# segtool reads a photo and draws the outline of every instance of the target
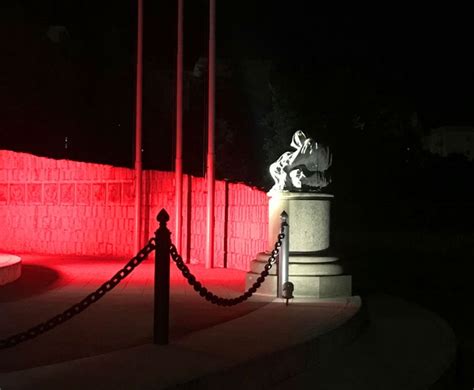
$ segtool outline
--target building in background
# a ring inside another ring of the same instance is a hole
[[[474,156],[474,127],[460,126],[443,126],[431,130],[430,134],[424,137],[422,141],[423,149],[427,150],[434,154],[440,155],[445,157],[451,154],[460,154],[465,156],[469,160],[473,160]]]

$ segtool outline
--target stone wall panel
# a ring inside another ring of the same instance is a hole
[[[0,150],[0,250],[15,252],[60,253],[69,254],[131,257],[133,248],[134,210],[135,194],[134,171],[131,169],[64,160],[55,160],[22,153]],[[216,181],[215,212],[215,266],[247,270],[255,254],[265,249],[267,240],[268,216],[268,200],[265,193],[245,185]],[[185,259],[194,263],[205,264],[207,186],[204,178],[185,176],[183,202],[183,241],[182,254]],[[175,195],[174,172],[145,171],[143,177],[143,236],[151,237],[157,227],[156,214],[164,207],[170,215],[169,229],[174,233],[175,227]]]

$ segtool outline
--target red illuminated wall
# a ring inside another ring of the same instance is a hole
[[[131,257],[133,250],[134,205],[134,170],[103,165],[45,158],[23,153],[0,150],[0,251]],[[216,265],[245,270],[256,253],[265,249],[267,239],[268,201],[265,193],[245,185],[216,182],[216,212],[215,259]],[[184,236],[183,256],[192,262],[204,263],[206,216],[206,187],[204,179],[185,175],[184,186],[185,195],[183,212]],[[174,231],[174,172],[145,171],[143,177],[143,237],[150,237],[157,226],[155,216],[163,206],[171,216],[169,230]]]

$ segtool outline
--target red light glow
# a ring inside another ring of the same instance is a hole
[[[103,165],[38,157],[28,154],[0,150],[0,250],[5,252],[95,256],[124,258],[133,255],[134,201],[134,170]],[[265,193],[242,184],[235,184],[218,181],[216,185],[215,210],[215,266],[247,270],[255,254],[265,249],[267,244],[268,214],[268,199]],[[183,229],[182,256],[193,263],[204,264],[206,227],[206,184],[204,179],[185,175],[183,182]],[[174,174],[169,172],[145,171],[143,177],[144,197],[142,207],[144,213],[142,223],[144,240],[150,238],[157,227],[155,217],[160,208],[166,208],[171,217],[169,227],[173,230],[175,213]]]

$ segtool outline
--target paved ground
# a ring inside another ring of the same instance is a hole
[[[424,308],[392,296],[378,294],[366,298],[364,302],[367,306],[369,320],[367,329],[339,353],[332,355],[316,369],[306,370],[274,386],[274,390],[295,389],[308,389],[312,388],[320,390],[371,389],[396,390],[419,389],[465,389],[458,384],[456,376],[456,341],[453,331],[445,321]],[[472,389],[471,385],[466,389]]]
[[[452,363],[456,349],[453,332],[442,319],[417,306],[388,296],[375,296],[364,298],[363,310],[359,297],[319,300],[296,300],[287,307],[279,301],[271,302],[255,299],[233,308],[219,308],[204,302],[173,270],[172,281],[171,343],[167,346],[151,345],[152,301],[152,264],[144,263],[122,285],[74,319],[44,335],[11,349],[0,351],[0,389],[108,389],[181,388],[204,389],[316,388],[331,389],[408,389],[429,388]],[[123,262],[89,258],[25,256],[25,273],[21,280],[0,290],[0,337],[35,324],[38,319],[46,319],[72,304],[98,286],[121,266]],[[204,283],[223,296],[235,296],[244,289],[244,272],[229,270],[208,270],[193,266],[193,270]],[[452,376],[436,388],[452,388]]]
[[[89,356],[149,343],[152,339],[153,297],[153,260],[148,259],[106,296],[70,321],[34,340],[28,341],[12,350],[0,351],[0,372],[25,368]],[[23,275],[18,281],[0,288],[0,338],[25,330],[61,312],[93,291],[125,264],[127,259],[115,260],[85,257],[23,255]],[[218,307],[203,300],[185,281],[172,263],[171,280],[170,334],[172,341],[191,332],[236,318],[263,306],[270,301],[255,298],[234,307]],[[207,270],[200,266],[192,266],[192,272],[215,292],[225,297],[237,297],[244,289],[244,272],[227,269]]]
[[[407,301],[415,303],[435,313],[446,321],[455,332],[458,350],[457,363],[458,388],[472,390],[474,386],[474,310],[470,309],[474,300],[474,290],[472,286],[472,276],[474,272],[474,233],[471,226],[464,231],[445,229],[438,231],[440,223],[436,223],[433,230],[369,231],[353,231],[337,235],[335,246],[341,251],[353,277],[355,293],[364,296],[381,293],[399,297]],[[452,214],[462,218],[460,213],[455,207]]]

